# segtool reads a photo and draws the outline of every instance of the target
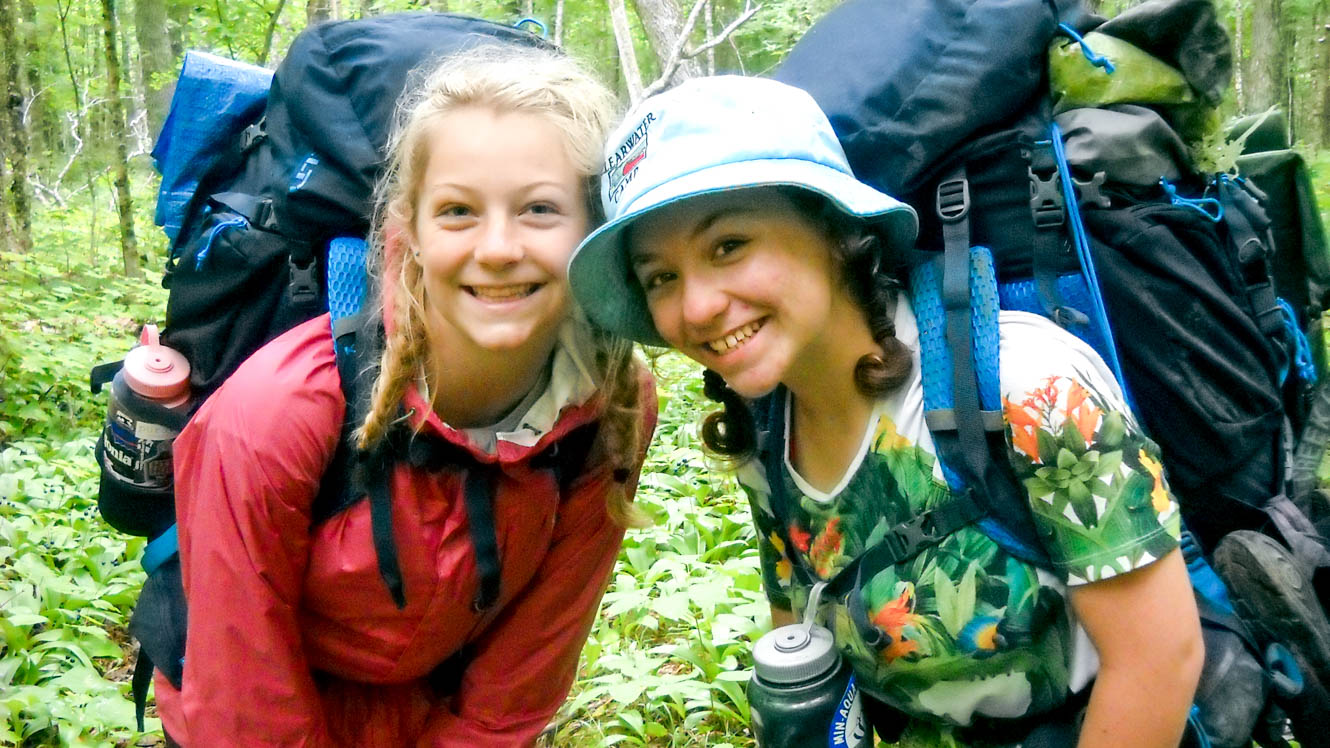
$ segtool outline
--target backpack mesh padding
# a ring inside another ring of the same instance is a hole
[[[1001,309],[1027,312],[1044,316],[1043,309],[1039,300],[1035,280],[1029,279],[999,284],[997,290]],[[1057,289],[1064,305],[1083,311],[1093,308],[1085,276],[1079,272],[1061,275],[1057,280]],[[1092,316],[1092,323],[1070,325],[1066,329],[1089,345],[1107,361],[1104,337],[1095,324]]]
[[[948,409],[954,406],[952,361],[945,334],[945,318],[937,269],[933,263],[923,263],[914,268],[911,275],[912,300],[919,332],[921,365],[924,389],[925,411]],[[973,353],[979,385],[981,407],[995,411],[1000,405],[999,365],[998,294],[992,256],[987,248],[975,247],[970,252],[971,319]]]
[[[329,311],[333,322],[355,314],[360,310],[367,292],[367,259],[368,243],[363,239],[352,237],[340,237],[330,241],[327,262],[328,287],[327,291]]]

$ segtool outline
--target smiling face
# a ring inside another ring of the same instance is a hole
[[[501,352],[539,356],[553,347],[555,333],[570,311],[565,271],[569,256],[590,228],[584,180],[567,153],[562,132],[546,118],[526,112],[497,112],[489,107],[459,107],[437,118],[424,140],[429,150],[411,223],[411,248],[423,270],[428,329],[454,355]]]
[[[765,188],[728,191],[689,199],[648,214],[631,229],[630,249],[635,274],[644,290],[653,321],[663,338],[686,355],[720,374],[735,391],[746,397],[759,397],[779,384],[816,383],[839,338],[839,325],[865,323],[839,279],[839,269],[828,233],[807,218],[797,205],[778,190]]]

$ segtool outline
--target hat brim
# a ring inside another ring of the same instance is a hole
[[[595,324],[616,334],[648,345],[668,347],[651,320],[643,290],[632,271],[623,234],[634,222],[659,209],[698,196],[727,191],[772,186],[788,186],[818,192],[845,213],[870,221],[883,237],[887,251],[912,247],[918,233],[918,217],[910,206],[864,184],[845,173],[816,162],[791,159],[764,159],[721,164],[684,175],[637,196],[620,216],[597,229],[580,244],[569,262],[569,283],[575,299]]]

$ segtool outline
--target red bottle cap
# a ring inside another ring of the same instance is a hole
[[[155,325],[146,325],[140,339],[141,344],[130,351],[124,361],[123,374],[127,385],[138,394],[144,397],[160,401],[167,407],[175,407],[188,401],[190,365],[182,353],[159,343]]]

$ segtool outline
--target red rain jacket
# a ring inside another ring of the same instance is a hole
[[[256,353],[210,399],[175,441],[177,511],[184,588],[189,602],[184,688],[178,692],[159,674],[155,680],[158,710],[168,734],[187,748],[218,746],[515,746],[532,744],[565,698],[624,533],[607,515],[604,498],[612,483],[606,464],[591,464],[560,498],[551,471],[529,467],[527,459],[598,415],[600,398],[564,404],[551,428],[529,447],[501,440],[494,457],[475,450],[465,436],[440,422],[413,387],[405,405],[425,415],[422,429],[469,448],[477,459],[502,466],[494,494],[495,529],[502,571],[500,599],[485,615],[471,609],[478,582],[459,475],[398,465],[391,479],[392,516],[407,604],[397,610],[379,573],[366,500],[310,529],[311,504],[337,444],[345,409],[326,315],[294,328]],[[476,650],[454,698],[437,698],[423,678],[467,642]],[[656,424],[654,383],[643,377],[644,446]]]

